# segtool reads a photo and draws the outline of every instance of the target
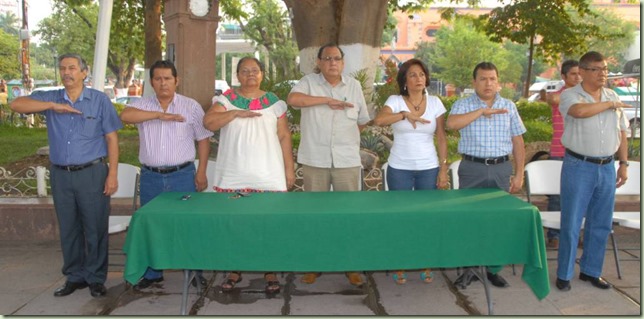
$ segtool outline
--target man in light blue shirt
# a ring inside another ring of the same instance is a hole
[[[515,105],[512,101],[501,97],[499,93],[498,71],[495,65],[489,62],[481,62],[475,68],[473,74],[473,83],[475,94],[459,100],[454,103],[447,121],[447,128],[453,130],[459,130],[461,137],[457,149],[463,158],[458,170],[460,188],[499,188],[512,193],[522,190],[525,153],[524,142],[522,136],[526,131]],[[487,272],[487,276],[493,285],[500,287],[507,287],[507,283],[501,276]],[[512,178],[512,164],[509,154],[514,156],[515,169],[516,175]],[[469,285],[471,279],[466,279],[463,287]]]

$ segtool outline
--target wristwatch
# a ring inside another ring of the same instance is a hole
[[[620,160],[619,163],[619,165],[624,165],[628,167],[629,166],[629,162],[628,161]]]

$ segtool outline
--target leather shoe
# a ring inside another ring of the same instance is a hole
[[[72,293],[76,290],[78,289],[82,289],[88,287],[88,284],[85,282],[79,282],[81,283],[66,281],[64,285],[55,290],[54,295],[54,296],[58,297],[62,296],[66,296]]]
[[[505,279],[499,275],[497,274],[493,274],[489,272],[487,274],[487,278],[494,286],[502,288],[508,287],[509,285]]]
[[[191,284],[193,287],[197,287],[197,280],[199,280],[199,282],[202,288],[204,288],[206,287],[208,282],[207,281],[202,275],[197,275],[191,280]]]
[[[164,281],[164,277],[162,275],[161,277],[153,279],[149,279],[142,277],[138,282],[138,283],[133,286],[133,289],[138,290],[145,289],[151,286],[153,283],[160,282]]]
[[[364,283],[359,273],[357,272],[349,272],[345,273],[346,277],[349,279],[350,284],[357,287],[361,287]]]
[[[106,290],[105,286],[101,283],[91,283],[90,285],[89,283],[90,294],[94,297],[100,297],[105,295],[106,294]]]
[[[567,291],[571,290],[570,281],[568,280],[564,280],[557,278],[556,282],[556,286],[559,290],[563,291]]]
[[[601,277],[594,277],[587,275],[583,273],[580,273],[579,278],[580,280],[585,281],[590,281],[591,284],[596,287],[602,289],[608,289],[612,286],[611,285]]]

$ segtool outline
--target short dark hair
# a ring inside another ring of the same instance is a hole
[[[81,71],[88,71],[88,67],[86,62],[85,61],[79,54],[72,53],[68,53],[59,56],[57,62],[58,60],[58,65],[59,67],[63,59],[70,58],[76,59],[78,62],[81,69]]]
[[[497,67],[491,62],[481,62],[475,66],[473,73],[473,79],[476,79],[477,73],[479,69],[486,70],[494,70],[496,73],[497,78],[499,76]]]
[[[333,48],[333,47],[337,48],[340,52],[341,53],[341,57],[344,57],[344,53],[342,49],[335,43],[328,43],[322,46],[321,46],[318,52],[317,57],[318,59],[322,59],[322,54],[324,50],[324,49],[329,48]]]
[[[408,91],[406,87],[406,75],[410,67],[414,65],[417,65],[421,67],[426,76],[425,83],[425,87],[429,86],[430,80],[430,76],[429,71],[427,67],[421,60],[417,59],[410,59],[402,64],[397,74],[397,83],[399,87],[399,93],[404,96],[408,96],[409,95]]]
[[[177,70],[175,66],[171,61],[167,60],[158,60],[150,67],[149,76],[150,74],[150,79],[154,78],[154,71],[157,69],[171,69],[173,77],[177,79]]]
[[[605,57],[600,53],[595,51],[589,51],[581,57],[579,63],[581,68],[587,68],[591,62],[601,62],[605,61]]]
[[[244,61],[251,60],[255,62],[259,67],[261,72],[264,73],[265,73],[265,69],[263,63],[258,59],[254,57],[247,56],[240,59],[236,67],[236,73],[238,73],[240,72],[240,68]]]
[[[571,68],[572,69],[573,67],[577,67],[579,66],[579,62],[576,60],[567,60],[563,62],[561,68],[561,74],[566,75],[567,75]]]

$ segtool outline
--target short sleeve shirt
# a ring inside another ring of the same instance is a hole
[[[388,159],[388,165],[397,169],[414,170],[424,170],[438,167],[439,163],[436,150],[434,143],[434,136],[437,125],[437,119],[446,112],[446,110],[440,99],[434,96],[426,95],[426,108],[424,114],[420,117],[431,122],[425,124],[417,123],[415,129],[409,121],[399,121],[391,125],[393,130],[394,138],[393,144],[390,155]],[[392,109],[392,113],[396,114],[402,112],[411,112],[401,95],[391,95],[384,104]]]
[[[334,167],[340,168],[357,167],[361,165],[361,161],[359,153],[360,141],[360,133],[358,127],[370,121],[365,99],[359,82],[352,78],[342,75],[342,81],[335,86],[331,86],[325,79],[322,74],[309,74],[301,79],[290,92],[296,92],[314,96],[324,96],[351,103],[355,106],[341,110],[332,110],[328,105],[324,104],[301,108],[301,139],[298,151],[298,162],[310,166],[327,168]]]
[[[609,109],[590,117],[584,118],[578,118],[568,115],[568,112],[573,105],[581,103],[593,103],[607,101],[620,101],[617,95],[612,89],[602,88],[600,101],[595,101],[594,98],[583,89],[582,84],[579,84],[574,87],[566,90],[561,94],[559,108],[560,112],[564,118],[565,123],[562,138],[562,144],[567,148],[577,153],[588,156],[597,157],[611,156],[616,152],[620,145],[621,139],[621,131],[626,131],[628,128],[628,122],[624,114],[621,109]]]
[[[104,135],[118,130],[123,127],[114,106],[104,93],[94,89],[84,87],[78,99],[73,103],[64,89],[49,91],[34,92],[29,97],[35,100],[69,105],[82,112],[82,114],[68,113],[57,113],[51,109],[42,112],[46,117],[50,149],[50,161],[57,165],[76,165],[90,162],[98,158],[107,156],[107,143]]]
[[[459,130],[461,137],[459,141],[458,148],[459,153],[482,158],[487,158],[504,156],[512,153],[513,148],[512,139],[515,136],[521,135],[527,131],[520,117],[515,104],[511,101],[502,97],[497,93],[496,97],[491,108],[500,109],[507,109],[508,113],[495,114],[490,117],[481,116],[468,125]],[[468,97],[460,99],[455,102],[451,110],[450,114],[466,114],[487,107],[486,103],[479,98],[477,94],[473,94]]]

